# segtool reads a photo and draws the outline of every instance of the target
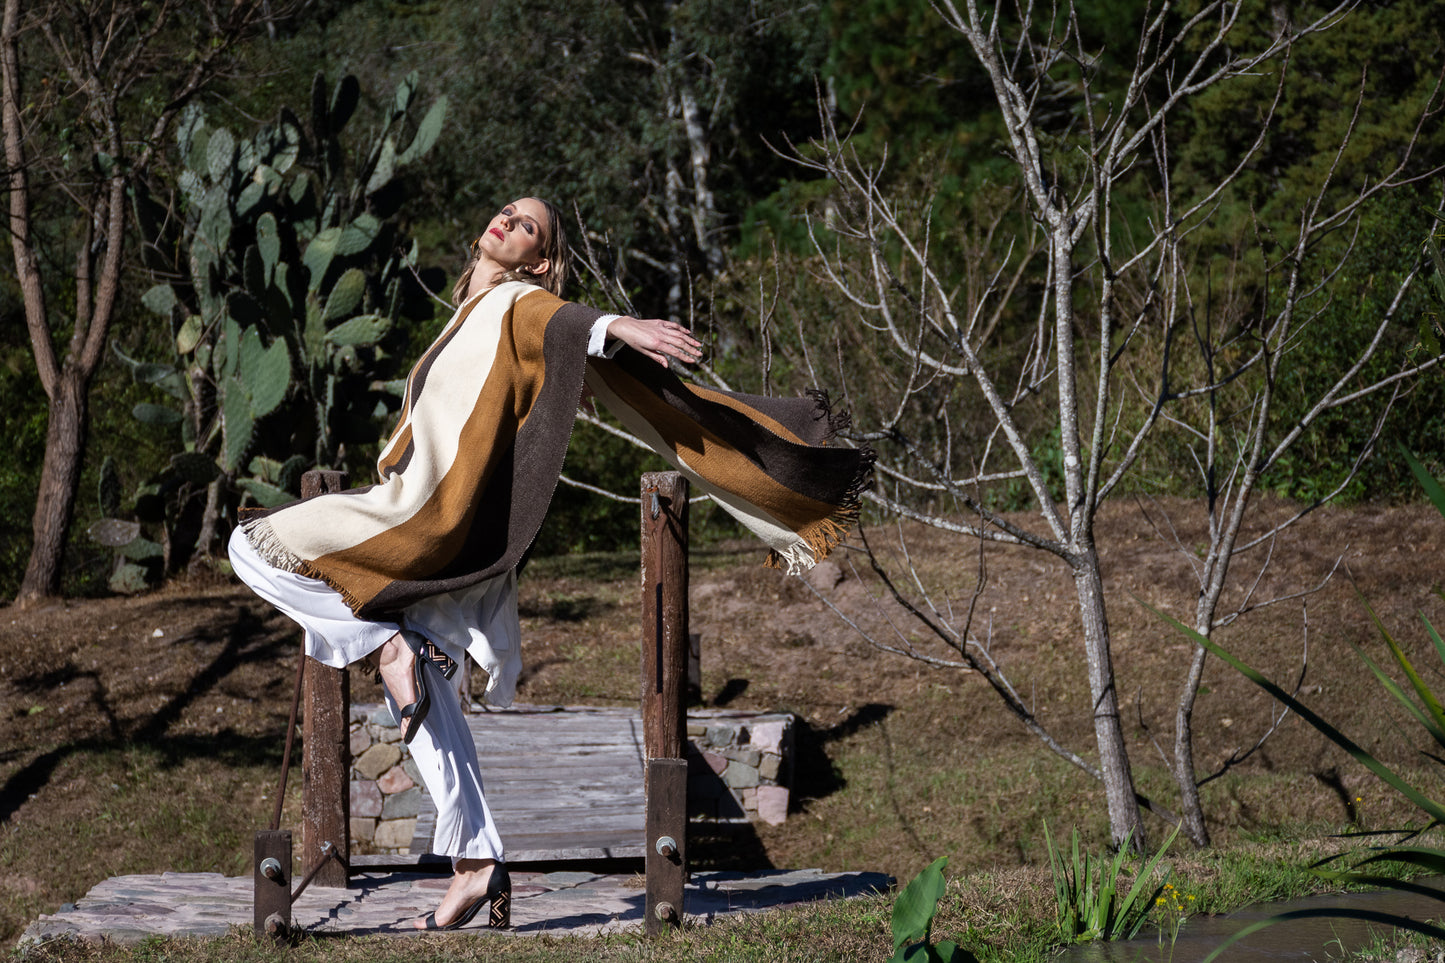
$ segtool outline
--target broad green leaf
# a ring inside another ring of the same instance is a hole
[[[213,319],[220,314],[222,302],[220,295],[220,284],[218,260],[216,252],[207,238],[197,236],[189,251],[189,268],[194,289],[204,318]]]
[[[269,166],[278,174],[285,174],[294,164],[299,155],[301,146],[301,137],[298,128],[292,124],[283,120],[279,127],[280,136],[283,146],[273,154]]]
[[[419,81],[419,75],[418,71],[412,71],[397,86],[392,107],[392,116],[393,120],[406,113],[415,94]]]
[[[340,325],[327,331],[325,338],[327,342],[339,346],[349,345],[358,346],[366,346],[373,345],[383,337],[391,326],[390,320],[383,316],[373,314],[354,317]]]
[[[264,270],[264,278],[267,283],[272,283],[276,265],[279,259],[281,246],[277,221],[271,213],[267,212],[258,217],[256,229],[256,244],[262,258]]]
[[[368,386],[370,390],[391,395],[397,398],[404,397],[407,382],[405,378],[383,381],[372,381]]]
[[[891,920],[895,955],[904,945],[928,939],[939,899],[945,894],[945,883],[942,871],[947,865],[947,857],[940,857],[914,877],[896,899]]]
[[[259,505],[266,508],[274,508],[296,500],[296,496],[280,488],[259,479],[251,478],[243,478],[236,481],[237,486],[250,494]]]
[[[165,318],[169,318],[173,307],[178,303],[173,288],[168,284],[157,284],[148,289],[142,297],[142,303],[153,312]]]
[[[237,216],[245,217],[264,198],[266,189],[264,181],[253,179],[246,186],[237,197],[235,206]]]
[[[336,247],[336,254],[343,256],[350,256],[364,252],[372,245],[382,228],[381,222],[372,214],[363,212],[348,225],[344,229]]]
[[[212,131],[206,150],[207,169],[211,180],[217,184],[229,184],[235,151],[235,140],[226,128],[219,128]]]
[[[202,213],[198,228],[198,240],[203,240],[213,252],[223,252],[228,249],[233,223],[229,207],[228,191],[222,186],[218,185],[209,189],[202,203]]]
[[[236,374],[247,394],[251,394],[251,381],[259,367],[266,351],[259,330],[254,327],[246,327],[241,335]]]
[[[185,162],[188,170],[196,172],[199,178],[208,168],[207,160],[209,141],[214,133],[213,129],[203,126],[197,130],[191,139],[190,146],[185,158]]]
[[[139,536],[141,527],[139,522],[112,518],[104,518],[90,525],[86,533],[91,539],[104,546],[112,548],[119,548],[128,544]]]
[[[170,458],[169,467],[177,476],[190,483],[199,486],[208,484],[219,475],[219,470],[211,456],[197,452],[184,452]]]
[[[250,372],[247,386],[251,399],[251,410],[254,418],[260,418],[274,411],[285,397],[291,384],[291,369],[289,353],[284,339],[277,338],[258,360],[255,369]]]
[[[178,183],[188,203],[195,205],[200,204],[206,190],[204,179],[192,169],[188,168],[180,172],[178,179]]]
[[[235,171],[244,176],[248,176],[252,174],[258,162],[260,154],[257,148],[256,138],[244,138],[238,144]]]
[[[222,467],[229,472],[235,471],[241,463],[251,444],[254,426],[249,402],[244,391],[233,377],[226,387],[222,403],[223,435]]]
[[[108,586],[111,591],[118,594],[137,594],[146,590],[149,586],[146,569],[133,563],[128,562],[118,567],[108,581]]]
[[[263,481],[274,484],[279,476],[283,466],[281,461],[261,455],[257,455],[250,460],[247,470],[255,477]]]
[[[176,347],[179,354],[188,354],[194,350],[201,337],[203,329],[200,318],[194,315],[188,315],[179,327],[176,337]]]
[[[160,558],[163,554],[163,547],[159,544],[143,537],[137,537],[119,549],[120,554],[124,557],[133,561],[142,561],[154,558]]]
[[[397,166],[404,166],[414,162],[429,152],[439,138],[443,125],[448,103],[446,95],[442,95],[430,107],[420,123],[416,134],[410,143],[397,159]]]
[[[148,403],[139,403],[132,410],[133,417],[146,424],[161,426],[168,426],[178,424],[182,419],[182,413],[164,406]]]
[[[342,228],[332,227],[318,233],[307,246],[303,258],[303,263],[309,272],[308,290],[319,290],[335,253],[342,233]]]
[[[366,277],[359,269],[353,268],[346,271],[333,286],[327,299],[322,321],[328,324],[351,315],[361,304],[366,288]]]
[[[384,141],[378,158],[365,188],[365,194],[370,195],[385,187],[394,177],[397,157],[395,142],[393,136],[388,136]]]
[[[176,124],[176,143],[183,157],[188,153],[191,143],[197,132],[204,127],[204,112],[198,103],[192,102],[180,111]]]

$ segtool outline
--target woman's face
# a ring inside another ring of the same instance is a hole
[[[537,199],[528,197],[520,199],[506,206],[492,218],[479,240],[480,253],[507,270],[523,270],[528,273],[545,274],[549,266],[548,261],[541,254],[546,238],[547,213],[543,204]]]

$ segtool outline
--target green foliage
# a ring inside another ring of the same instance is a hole
[[[768,146],[806,140],[816,125],[816,83],[826,51],[826,39],[815,6],[794,0],[758,8],[714,0],[648,1],[626,5],[594,0],[552,6],[542,17],[526,0],[499,0],[478,11],[454,4],[429,21],[427,31],[452,42],[441,53],[453,96],[452,122],[465,149],[439,159],[432,174],[447,187],[436,213],[474,233],[479,220],[522,193],[536,193],[554,200],[569,214],[575,205],[591,229],[605,236],[613,255],[610,267],[644,312],[659,313],[674,282],[692,283],[694,299],[706,297],[700,279],[718,273],[701,245],[730,244],[743,213],[757,197],[800,174]],[[704,156],[697,158],[680,104],[690,97]],[[674,278],[667,269],[679,264],[689,277]],[[698,201],[697,190],[710,194],[710,203]],[[692,218],[701,220],[702,240]]]
[[[895,902],[891,918],[891,926],[893,937],[893,953],[889,963],[969,963],[976,958],[952,941],[931,942],[932,924],[946,887],[942,871],[947,865],[947,857],[940,857],[918,874],[902,891]]]
[[[1425,211],[1433,222],[1425,243],[1426,251],[1429,260],[1426,269],[1426,283],[1428,287],[1428,307],[1420,314],[1419,335],[1421,346],[1433,355],[1441,351],[1442,337],[1445,333],[1445,317],[1441,317],[1445,309],[1445,256],[1441,249],[1441,240],[1445,238],[1445,215],[1433,210]]]
[[[1065,943],[1076,943],[1133,939],[1143,926],[1168,883],[1172,871],[1167,869],[1156,881],[1155,869],[1180,831],[1177,825],[1155,854],[1135,873],[1127,891],[1121,895],[1120,888],[1125,879],[1123,871],[1132,849],[1127,839],[1110,860],[1092,858],[1081,850],[1077,827],[1072,831],[1072,853],[1068,856],[1056,849],[1045,825],[1045,839],[1054,881],[1058,934]]]
[[[211,473],[197,472],[195,458],[173,463],[145,482],[155,495],[182,485],[206,485],[219,476],[240,500],[270,506],[295,498],[301,466],[333,467],[347,445],[370,446],[380,433],[378,421],[397,405],[401,387],[392,378],[407,340],[398,322],[430,318],[432,307],[417,277],[417,247],[395,224],[405,192],[400,176],[434,146],[443,128],[447,99],[440,97],[415,124],[410,117],[419,86],[415,74],[399,84],[370,145],[351,155],[344,135],[359,103],[359,83],[348,75],[330,91],[319,73],[312,84],[309,125],[287,108],[245,140],[209,122],[199,105],[186,108],[177,127],[181,228],[149,194],[137,197],[139,221],[152,242],[149,266],[161,280],[144,294],[141,302],[170,323],[175,356],[167,363],[136,361],[115,350],[137,381],[153,385],[171,398],[170,403],[137,405],[135,417],[150,424],[178,426],[183,453],[213,462]],[[441,287],[441,277],[430,271],[426,286]]]
[[[159,574],[164,558],[164,549],[161,545],[145,537],[139,521],[124,521],[114,517],[119,513],[121,500],[121,485],[115,459],[108,455],[103,460],[97,485],[97,501],[103,517],[88,528],[87,533],[93,541],[116,551],[115,565],[108,583],[109,590],[122,594],[133,594],[142,590]]]

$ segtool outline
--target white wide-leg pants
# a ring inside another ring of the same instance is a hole
[[[488,694],[500,688],[507,704],[513,687],[520,664],[515,573],[508,573],[460,593],[428,600],[404,611],[401,623],[364,621],[356,617],[338,593],[322,581],[272,567],[260,557],[238,527],[229,541],[229,558],[236,575],[260,596],[304,628],[306,654],[339,669],[368,655],[404,627],[422,633],[459,661],[471,652],[492,673]],[[454,688],[429,661],[424,668],[432,706],[409,747],[424,783],[438,810],[433,851],[456,860],[466,858],[504,859],[504,850],[484,795],[475,744]],[[400,719],[400,707],[385,693],[394,718]],[[498,674],[487,663],[503,667]]]

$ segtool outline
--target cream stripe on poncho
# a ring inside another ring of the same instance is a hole
[[[409,376],[401,421],[378,461],[380,484],[247,514],[243,524],[249,541],[270,564],[328,582],[361,618],[380,619],[426,597],[468,586],[517,566],[535,537],[557,484],[586,370],[598,396],[634,431],[767,542],[791,570],[809,566],[828,552],[857,511],[858,493],[872,462],[867,450],[820,447],[832,431],[825,403],[819,399],[780,399],[731,394],[684,383],[656,364],[625,348],[615,360],[587,359],[588,334],[599,312],[514,281],[464,303]]]

